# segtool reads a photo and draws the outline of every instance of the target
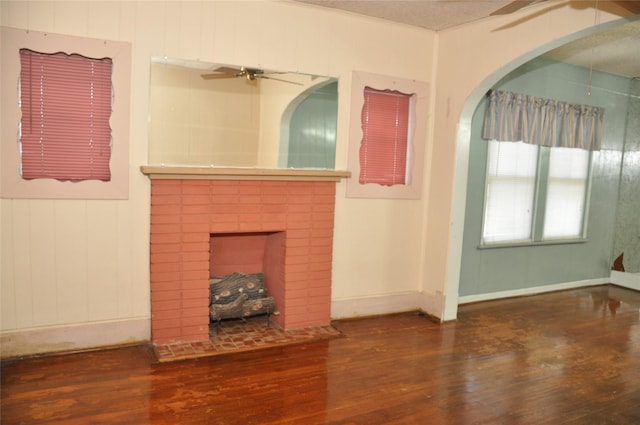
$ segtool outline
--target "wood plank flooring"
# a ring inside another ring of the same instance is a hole
[[[640,293],[613,286],[591,288],[461,306],[458,321],[440,325],[417,313],[336,322],[334,326],[346,335],[342,338],[258,351],[158,364],[150,347],[136,347],[8,362],[2,365],[1,424],[449,424],[640,424]]]

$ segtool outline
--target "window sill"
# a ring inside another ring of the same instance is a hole
[[[490,249],[511,248],[526,247],[559,245],[580,244],[588,242],[588,239],[560,239],[556,240],[534,241],[509,242],[490,244],[481,244],[477,246],[477,249]]]

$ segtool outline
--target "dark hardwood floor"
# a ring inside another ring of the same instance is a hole
[[[346,337],[266,350],[157,364],[150,347],[135,347],[7,362],[2,366],[1,424],[383,424],[640,424],[640,293],[613,286],[591,288],[461,306],[458,322],[439,325],[416,313],[335,322]]]

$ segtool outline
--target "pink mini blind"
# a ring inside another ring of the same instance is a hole
[[[389,186],[399,184],[406,184],[408,134],[409,130],[410,95],[388,90],[377,90],[366,86],[364,93],[364,103],[361,116],[363,133],[363,138],[360,149],[360,171],[359,180],[360,184],[373,183]]]
[[[94,59],[75,54],[69,55],[65,53],[45,54],[21,48],[20,98],[22,114],[20,134],[21,156],[21,174],[24,179],[48,178],[73,181],[92,180],[110,181],[111,175],[109,166],[111,154],[111,129],[109,123],[112,110],[112,59]]]

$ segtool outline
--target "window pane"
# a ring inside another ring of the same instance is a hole
[[[552,148],[550,154],[549,174],[547,185],[547,196],[545,210],[545,218],[543,234],[543,239],[572,238],[582,237],[583,221],[585,206],[587,181],[589,165],[589,152],[585,150],[565,148]]]
[[[488,243],[530,240],[533,216],[533,204],[535,191],[538,151],[538,146],[516,142],[505,142],[489,141],[487,181],[483,233],[483,242]]]

